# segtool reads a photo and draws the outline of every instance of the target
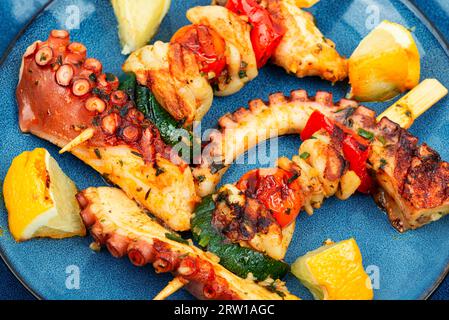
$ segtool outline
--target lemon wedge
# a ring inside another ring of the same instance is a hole
[[[373,294],[370,279],[363,269],[361,253],[355,240],[351,239],[323,246],[316,250],[309,252],[295,261],[291,268],[292,272],[312,293],[315,299],[324,300],[372,300]]]
[[[112,0],[112,5],[118,21],[119,35],[122,45],[122,54],[128,54],[142,47],[147,44],[157,31],[159,26],[169,9],[172,0]]]
[[[321,0],[288,0],[288,2],[290,2],[295,5],[299,8],[309,8],[311,7],[320,1]]]
[[[349,60],[349,78],[351,86],[351,91],[348,97],[361,101],[386,101],[391,99],[407,90],[414,88],[419,83],[420,75],[420,55],[416,44],[410,31],[400,24],[384,21],[363,39],[352,55]]]
[[[57,163],[45,149],[39,148],[32,151],[23,152],[13,160],[4,181],[3,192],[5,203],[8,213],[9,230],[16,241],[23,241],[38,237],[63,238],[79,235],[84,236],[86,231],[80,215],[80,209],[75,197],[77,190],[75,185],[63,172]]]

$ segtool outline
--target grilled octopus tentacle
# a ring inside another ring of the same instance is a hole
[[[157,128],[139,112],[131,99],[122,91],[118,90],[119,81],[114,75],[103,73],[101,61],[91,58],[87,58],[86,49],[81,43],[71,42],[67,31],[53,30],[46,42],[36,42],[28,48],[23,58],[16,95],[19,109],[19,122],[22,132],[30,132],[61,147],[68,143],[88,129],[94,134],[90,139],[70,150],[76,156],[99,172],[113,183],[121,187],[126,193],[176,230],[189,230],[191,214],[198,200],[190,168],[177,157],[161,139]]]
[[[281,295],[270,291],[250,280],[240,278],[225,269],[215,261],[213,255],[206,253],[190,244],[186,244],[168,239],[166,235],[172,233],[151,218],[119,189],[106,187],[90,188],[79,193],[76,197],[82,208],[82,216],[94,239],[100,245],[105,245],[114,257],[118,258],[127,255],[132,263],[137,266],[152,264],[157,273],[169,272],[183,279],[187,284],[188,290],[197,297],[203,299],[297,299],[297,297],[284,290]]]
[[[268,103],[258,99],[249,102],[249,109],[241,108],[231,114],[226,114],[218,120],[219,131],[213,131],[208,138],[209,142],[203,150],[202,164],[192,170],[197,182],[199,196],[204,196],[212,193],[229,165],[244,152],[267,139],[288,134],[299,134],[306,124],[313,111],[318,110],[333,117],[344,117],[343,109],[352,109],[358,106],[356,102],[344,99],[334,105],[332,101],[332,93],[318,92],[315,98],[309,98],[305,90],[296,90],[291,92],[291,97],[286,97],[281,93],[270,94]]]

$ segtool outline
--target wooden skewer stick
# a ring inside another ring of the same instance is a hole
[[[95,130],[93,128],[89,128],[87,129],[86,129],[80,134],[75,138],[63,147],[59,152],[59,154],[69,151],[84,142],[92,138],[94,134]]]
[[[164,300],[174,293],[181,289],[187,282],[186,280],[180,277],[175,277],[174,279],[167,284],[167,286],[160,291],[153,300]]]
[[[416,119],[440,100],[447,95],[448,91],[437,79],[426,79],[407,94],[387,109],[377,117],[377,121],[379,121],[384,117],[386,117],[392,121],[400,125],[402,128],[407,129],[411,126]]]

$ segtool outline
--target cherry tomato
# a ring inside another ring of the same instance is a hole
[[[220,75],[226,66],[225,49],[226,51],[225,43],[222,37],[218,33],[204,25],[190,25],[182,28],[176,32],[171,41],[173,43],[178,43],[190,50],[194,53],[201,67],[201,71],[205,73],[213,72],[217,78]]]
[[[247,173],[241,178],[237,184],[237,188],[245,192],[247,196],[257,199],[268,209],[272,212],[273,216],[282,228],[287,226],[294,221],[302,208],[303,202],[301,187],[295,175],[282,169],[263,169],[253,170]]]

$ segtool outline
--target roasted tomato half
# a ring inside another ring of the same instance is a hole
[[[275,169],[261,169],[253,170],[245,174],[236,185],[241,191],[245,192],[246,196],[256,199],[272,212],[273,216],[277,221],[281,227],[285,227],[295,220],[301,209],[303,204],[303,199],[300,185],[296,174],[277,168]]]
[[[213,72],[216,78],[220,75],[226,66],[226,61],[225,52],[226,48],[224,39],[215,31],[203,25],[190,25],[182,28],[177,31],[170,41],[173,43],[178,43],[190,50],[194,53],[200,66],[201,71],[207,74]]]

